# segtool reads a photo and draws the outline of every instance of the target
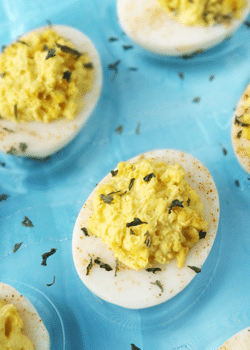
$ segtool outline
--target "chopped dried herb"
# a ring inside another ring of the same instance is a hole
[[[86,269],[86,275],[89,275],[92,267],[93,265],[93,261],[91,256],[90,255],[90,260],[88,265]]]
[[[223,154],[226,155],[227,155],[227,150],[224,148],[222,148]]]
[[[191,200],[189,196],[187,202],[187,203],[189,207]]]
[[[237,187],[241,187],[240,186],[239,180],[235,180],[235,183]]]
[[[111,204],[111,202],[112,202],[114,198],[112,196],[108,195],[106,195],[100,194],[100,198],[107,204]]]
[[[116,260],[115,270],[114,277],[118,276],[117,275],[118,267],[119,263],[117,258]]]
[[[140,133],[140,128],[141,124],[139,121],[136,127],[135,132],[138,136]]]
[[[165,291],[164,290],[162,285],[160,281],[158,280],[154,281],[156,282],[151,282],[149,283],[157,286],[161,289],[161,292]]]
[[[244,25],[245,24],[247,28],[250,28],[250,21],[244,21]]]
[[[89,63],[85,63],[84,66],[86,69],[93,69],[94,67],[92,62],[87,62]]]
[[[177,199],[176,199],[174,200],[173,200],[169,208],[169,214],[170,214],[172,209],[175,207],[182,207],[182,208],[184,207],[182,203],[184,202],[182,200],[182,202]]]
[[[3,131],[4,130],[10,133],[14,133],[14,131],[5,127],[3,127]]]
[[[45,44],[43,48],[44,51],[48,51],[49,49],[47,45]]]
[[[14,115],[17,120],[18,117],[18,113],[17,104],[15,104],[14,107]]]
[[[49,284],[46,284],[48,287],[53,285],[55,282],[55,275],[53,278],[53,282]]]
[[[47,252],[41,255],[42,259],[42,261],[41,265],[46,266],[47,266],[47,261],[48,257],[54,254],[55,254],[57,249],[53,248],[49,251],[51,252]]]
[[[199,273],[201,272],[201,269],[195,266],[186,266],[188,267],[194,271],[194,272]]]
[[[143,222],[138,218],[133,218],[135,219],[131,222],[126,224],[126,227],[137,226],[143,224],[147,224],[147,222]]]
[[[116,176],[118,173],[118,169],[116,170],[111,170],[111,173],[112,177]]]
[[[5,200],[10,196],[6,194],[2,194],[1,196],[0,194],[0,202]]]
[[[193,98],[192,102],[195,103],[199,103],[201,99],[198,95],[197,97]]]
[[[7,152],[7,154],[16,155],[17,153],[17,152],[16,148],[12,146]]]
[[[178,74],[181,79],[184,79],[184,74],[181,72],[178,73]]]
[[[133,45],[123,45],[123,49],[126,50],[132,49],[133,47]]]
[[[115,71],[114,78],[118,72],[118,65],[120,64],[120,60],[119,60],[114,63],[108,65],[108,69],[110,70],[114,70]]]
[[[110,42],[118,41],[119,39],[116,37],[111,37],[107,40]]]
[[[155,274],[157,272],[163,270],[160,268],[146,268],[147,273],[148,272],[151,272]]]
[[[114,191],[109,193],[108,195],[116,194],[122,191],[120,190],[116,191]]]
[[[139,69],[136,67],[129,67],[128,69],[131,71],[137,71]]]
[[[241,130],[237,133],[236,138],[240,139],[242,135],[242,130]]]
[[[71,76],[72,72],[68,70],[64,72],[63,75],[63,79],[64,79],[68,82],[70,82],[71,78]]]
[[[141,349],[133,344],[131,344],[131,350],[141,350]]]
[[[27,46],[29,46],[27,43],[21,40],[18,40],[16,41]]]
[[[123,130],[123,125],[119,125],[121,126],[118,126],[115,130],[118,134],[122,134]]]
[[[126,190],[124,193],[120,194],[120,197],[126,194],[127,192]]]
[[[65,52],[66,53],[72,54],[72,55],[76,56],[76,59],[78,59],[82,54],[78,51],[72,48],[65,45],[63,45],[56,43],[56,46],[61,49],[61,51]]]
[[[144,242],[149,249],[151,246],[152,240],[150,235],[148,231],[143,235],[146,236],[145,242]]]
[[[182,58],[185,59],[191,59],[195,57],[196,55],[201,54],[205,51],[202,49],[199,50],[197,50],[189,54],[182,55]]]
[[[243,127],[246,127],[250,125],[250,124],[246,124],[246,123],[240,121],[239,118],[243,117],[241,116],[243,115],[239,116],[240,117],[236,116],[235,119],[234,123]]]
[[[0,73],[0,78],[4,78],[5,73],[3,72],[4,73]]]
[[[85,236],[89,236],[89,234],[87,230],[87,228],[83,227],[81,229],[83,232]]]
[[[47,52],[47,54],[45,60],[49,59],[50,58],[57,56],[55,55],[56,49],[55,48],[53,49],[49,49]]]
[[[22,241],[21,243],[17,243],[14,245],[13,252],[14,253],[20,248],[23,243]]]
[[[131,190],[135,181],[135,178],[132,178],[130,181],[128,189]]]
[[[199,239],[202,239],[206,237],[207,232],[205,231],[200,230],[199,233]]]
[[[30,220],[25,216],[23,222],[22,220],[22,225],[26,227],[34,227],[34,226]]]
[[[5,167],[5,163],[1,162],[0,161],[0,165],[3,167]]]
[[[214,75],[212,75],[209,77],[209,81],[212,81],[214,79]]]
[[[135,234],[132,229],[130,229],[130,233],[131,235],[135,235]]]
[[[47,22],[49,27],[52,27],[52,22],[51,21],[47,19],[46,22]]]
[[[147,175],[142,179],[146,182],[149,182],[150,181],[152,177],[157,177],[152,173],[151,173]]]
[[[102,262],[101,262],[99,258],[97,258],[93,261],[101,267],[99,268],[103,268],[107,271],[109,271],[113,270],[111,266]]]
[[[2,45],[1,50],[2,54],[4,52],[7,47],[7,45]]]
[[[19,142],[19,147],[22,153],[23,152],[24,153],[26,151],[27,147],[28,147],[26,143],[22,142],[20,144]]]

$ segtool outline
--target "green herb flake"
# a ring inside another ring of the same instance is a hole
[[[0,194],[0,202],[3,201],[4,201],[10,196],[6,194],[2,194],[1,196]]]
[[[131,350],[142,350],[140,348],[133,344],[131,344]]]
[[[55,282],[55,275],[53,278],[53,282],[49,284],[45,284],[49,287],[52,286]]]
[[[18,117],[18,113],[17,104],[15,104],[14,107],[14,115],[17,120]]]
[[[13,155],[17,155],[17,151],[15,147],[12,146],[7,152],[7,154]]]
[[[7,45],[2,45],[1,50],[2,54],[4,52],[7,47]]]
[[[132,229],[130,229],[130,233],[131,235],[135,235],[135,234]]]
[[[201,54],[205,51],[202,49],[198,49],[200,50],[197,50],[189,54],[186,54],[182,55],[182,58],[185,59],[192,59],[197,55]]]
[[[180,200],[176,199],[174,200],[173,200],[169,208],[169,214],[170,214],[172,209],[175,207],[179,207],[183,208],[184,207],[182,203],[184,202],[182,201],[178,201]]]
[[[90,260],[88,265],[86,269],[86,276],[90,274],[91,269],[93,266],[93,260],[91,256],[90,255]]]
[[[108,65],[108,69],[110,70],[114,70],[115,71],[113,79],[114,77],[115,79],[116,74],[117,76],[118,70],[118,65],[120,64],[120,60],[117,60],[117,61],[113,63]]]
[[[91,62],[86,63],[84,64],[84,68],[91,70],[94,68],[93,63]]]
[[[0,73],[0,78],[4,78],[5,74],[4,72],[2,73]]]
[[[3,127],[3,131],[4,130],[10,133],[14,133],[14,131],[5,127]]]
[[[117,277],[117,273],[119,264],[119,262],[117,258],[116,261],[115,270],[114,277]]]
[[[239,125],[243,127],[246,127],[250,125],[250,124],[245,124],[247,123],[242,122],[239,120],[242,116],[243,115],[239,116],[236,116],[235,119],[234,123],[237,125]]]
[[[147,175],[142,179],[146,182],[148,182],[154,177],[156,177],[153,173],[151,173]]]
[[[126,50],[128,50],[133,49],[133,45],[123,45],[123,49]]]
[[[3,167],[5,167],[5,163],[4,162],[0,162],[0,165]]]
[[[56,53],[56,49],[55,48],[53,49],[49,49],[47,52],[47,54],[45,60],[47,60],[48,59],[56,56],[55,53]]]
[[[130,181],[128,189],[131,190],[135,181],[135,178],[132,178]]]
[[[120,40],[116,37],[111,37],[107,40],[110,42],[114,42]]]
[[[123,130],[123,125],[119,125],[115,130],[118,134],[122,134]]]
[[[20,144],[19,142],[19,147],[22,153],[23,152],[24,153],[26,151],[27,147],[28,147],[26,143],[22,142]]]
[[[235,180],[235,184],[237,187],[241,187],[240,186],[239,180]]]
[[[62,52],[68,53],[73,55],[77,57],[75,58],[78,59],[82,54],[78,51],[74,49],[72,49],[72,48],[65,45],[63,45],[56,43],[56,46],[61,49]]]
[[[111,204],[114,198],[112,196],[108,195],[106,195],[100,194],[100,198],[107,204]]]
[[[187,204],[189,206],[191,201],[190,197],[188,197]]]
[[[25,216],[23,222],[22,220],[22,225],[26,227],[34,227],[33,222],[32,224],[31,220],[29,220],[27,216]]]
[[[199,239],[204,239],[206,236],[207,232],[205,231],[200,230],[199,233]]]
[[[27,46],[29,46],[27,43],[21,40],[17,40],[17,42],[23,44]]]
[[[181,72],[178,73],[178,74],[181,79],[184,79],[184,74]]]
[[[47,19],[46,21],[49,27],[52,27],[52,22],[51,21]]]
[[[111,170],[111,173],[112,177],[116,176],[118,173],[118,169],[116,170]]]
[[[192,102],[195,103],[199,103],[201,99],[198,95],[197,97],[193,98]]]
[[[195,266],[186,266],[188,267],[196,273],[200,273],[201,271],[201,269]]]
[[[147,222],[143,222],[138,218],[133,218],[135,219],[131,222],[126,224],[126,227],[137,226],[143,224],[147,224]]]
[[[228,152],[227,151],[225,148],[222,148],[223,154],[226,155],[227,155]]]
[[[164,291],[163,287],[160,281],[158,280],[154,281],[156,282],[150,282],[150,284],[155,285],[159,287],[162,293]]]
[[[68,82],[72,81],[71,80],[71,76],[72,72],[68,70],[64,72],[63,75],[63,79],[64,79]]]
[[[209,81],[212,81],[214,79],[214,75],[212,75],[209,77]]]
[[[236,138],[239,139],[240,139],[242,135],[242,130],[241,130],[237,133]]]
[[[48,257],[49,257],[54,254],[55,254],[57,249],[53,248],[51,248],[50,252],[47,252],[41,255],[42,259],[42,261],[41,265],[43,266],[47,266],[47,261]]]
[[[47,45],[45,44],[43,47],[43,51],[48,51],[49,49]]]
[[[160,268],[146,268],[147,273],[148,272],[151,272],[155,274],[157,272],[162,271],[162,269]]]
[[[83,232],[85,236],[89,236],[89,235],[88,231],[86,227],[82,227],[81,229]]]
[[[143,235],[146,236],[145,242],[144,242],[148,248],[150,248],[152,243],[152,240],[150,235],[148,231]]]
[[[141,124],[139,121],[138,123],[135,130],[136,135],[139,135],[140,134],[140,130]]]
[[[120,198],[121,197],[127,193],[127,191],[123,192],[125,193],[120,194]]]
[[[101,262],[100,258],[97,258],[93,261],[101,267],[99,268],[103,268],[107,271],[109,271],[113,270],[111,266],[105,263]]]
[[[128,70],[133,71],[137,71],[139,69],[136,67],[129,67]]]
[[[244,21],[244,25],[245,24],[247,28],[250,28],[250,21]]]
[[[14,253],[20,248],[23,243],[24,242],[19,242],[21,243],[17,243],[14,245],[13,252]]]

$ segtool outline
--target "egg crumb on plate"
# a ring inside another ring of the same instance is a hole
[[[71,27],[54,25],[52,28],[42,27],[28,33],[5,48],[0,56],[0,147],[2,152],[20,156],[43,158],[54,153],[67,144],[80,130],[90,115],[96,104],[100,94],[102,82],[102,71],[99,56],[92,42],[81,32]]]
[[[0,348],[3,349],[28,350],[50,350],[50,341],[48,332],[37,311],[30,301],[22,295],[14,288],[7,284],[0,282]]]
[[[234,114],[232,122],[231,135],[234,151],[239,162],[245,171],[250,175],[250,85],[248,85],[243,94],[238,104]]]
[[[202,164],[190,155],[176,150],[156,150],[136,157],[126,162],[119,163],[117,170],[106,176],[95,189],[89,197],[80,212],[74,228],[72,246],[73,257],[76,269],[84,284],[94,293],[102,299],[121,306],[135,309],[148,307],[159,304],[171,298],[184,289],[201,269],[209,253],[215,239],[219,218],[219,201],[216,187],[210,174]]]
[[[163,55],[176,56],[184,55],[201,52],[218,44],[231,35],[241,24],[246,18],[250,9],[250,3],[248,0],[222,1],[209,1],[197,0],[193,1],[185,0],[181,1],[173,0],[118,0],[117,7],[119,21],[123,29],[132,40],[142,47],[152,52]]]

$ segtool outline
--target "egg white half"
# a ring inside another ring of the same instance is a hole
[[[23,330],[23,334],[27,336],[32,342],[35,350],[50,350],[50,341],[49,334],[39,315],[37,311],[31,302],[17,291],[16,289],[9,285],[2,282],[0,282],[0,298],[4,303],[8,304],[12,303],[17,309],[18,313],[22,320],[24,324]]]
[[[102,299],[114,304],[131,309],[138,309],[153,306],[161,303],[171,298],[183,290],[197,274],[187,266],[195,266],[201,268],[207,257],[212,247],[216,234],[219,221],[219,200],[217,190],[211,175],[204,165],[192,156],[186,153],[175,150],[157,150],[142,154],[146,158],[153,158],[171,164],[177,163],[182,164],[186,172],[186,178],[189,183],[197,192],[201,197],[202,202],[204,206],[204,218],[208,223],[208,228],[206,237],[197,242],[187,255],[184,266],[180,270],[177,266],[177,260],[172,260],[168,265],[162,265],[158,264],[153,267],[159,267],[163,270],[154,274],[143,269],[138,271],[132,270],[119,262],[117,274],[115,275],[116,260],[114,255],[107,245],[102,242],[101,238],[93,236],[85,236],[80,227],[87,227],[88,220],[93,209],[93,201],[95,189],[91,194],[83,206],[76,221],[73,234],[72,248],[74,263],[79,276],[85,285],[95,294]],[[90,274],[86,276],[86,270],[90,260],[90,255],[94,258],[99,257],[101,261],[110,265],[114,269],[111,271],[106,271],[95,264],[92,268]],[[158,286],[152,284],[157,280],[160,281],[164,289],[162,293]],[[99,183],[104,183],[112,176],[109,174]],[[139,159],[142,155],[140,155],[128,161],[132,163]]]
[[[83,97],[84,108],[79,113],[74,120],[70,121],[65,119],[61,119],[46,123],[34,121],[26,123],[17,123],[4,119],[0,119],[0,151],[6,153],[10,151],[12,147],[15,149],[14,155],[36,158],[44,158],[58,151],[66,145],[76,136],[90,116],[100,96],[102,84],[102,71],[100,59],[97,50],[89,38],[77,29],[67,26],[57,25],[53,25],[53,29],[58,33],[66,38],[73,43],[76,49],[80,52],[87,52],[94,67],[94,77],[93,88],[87,93]],[[26,143],[27,148],[24,153],[20,147],[20,143]],[[31,32],[41,32],[48,27],[41,27]],[[29,32],[22,37],[24,38]]]
[[[235,112],[233,116],[231,130],[231,137],[234,150],[236,156],[243,169],[250,174],[250,157],[249,157],[246,152],[246,148],[250,146],[249,145],[250,141],[245,138],[241,135],[241,137],[238,137],[239,133],[240,132],[245,128],[239,124],[235,124],[235,116],[239,117],[243,114],[244,110],[245,101],[247,97],[249,94],[250,89],[250,85],[249,85],[244,92],[235,110]]]
[[[217,350],[239,350],[237,349],[244,350],[249,350],[250,348],[250,328],[247,328],[239,332],[227,340],[224,344],[220,346]]]
[[[177,22],[171,19],[164,10],[158,3],[157,0],[118,0],[117,3],[118,18],[123,29],[130,38],[139,45],[148,50],[158,54],[174,56],[189,54],[201,50],[207,49],[218,44],[231,35],[241,24],[246,18],[250,9],[250,2],[248,1],[245,9],[243,9],[241,19],[235,19],[228,25],[219,25],[206,27],[198,26],[188,26]]]

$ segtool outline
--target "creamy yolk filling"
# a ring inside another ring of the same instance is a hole
[[[117,259],[133,269],[142,269],[156,263],[165,264],[176,257],[179,268],[183,266],[187,253],[199,239],[199,233],[206,231],[208,223],[203,220],[203,206],[200,197],[185,179],[185,171],[180,164],[171,165],[151,159],[143,159],[133,164],[124,162],[118,163],[118,174],[110,178],[108,182],[99,186],[96,191],[93,203],[93,213],[88,222],[88,228],[91,233],[101,238],[114,252]]]
[[[0,350],[34,350],[34,347],[32,343],[26,336],[22,334],[23,321],[18,314],[16,307],[12,304],[5,305],[0,299]]]
[[[92,88],[94,68],[89,56],[76,51],[73,44],[52,29],[48,29],[40,33],[33,33],[12,44],[5,48],[0,56],[0,113],[1,117],[16,122],[29,122],[34,120],[45,122],[50,122],[56,119],[65,118],[72,120],[83,107],[82,96]]]
[[[171,17],[177,21],[186,25],[197,26],[208,26],[223,23],[228,24],[233,19],[240,19],[243,8],[246,6],[246,0],[157,0],[162,7]]]
[[[242,116],[240,119],[244,126],[242,128],[242,136],[246,138],[249,142],[250,140],[250,97],[247,97],[246,102],[245,100],[244,111]],[[249,144],[247,148],[246,149],[246,153],[249,158],[250,158],[250,141]],[[250,88],[247,93],[248,95],[250,91]]]

